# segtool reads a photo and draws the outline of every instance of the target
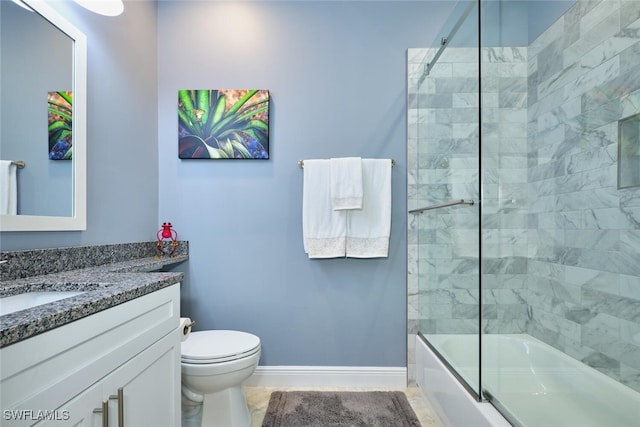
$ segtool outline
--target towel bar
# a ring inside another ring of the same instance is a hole
[[[21,169],[25,167],[26,165],[24,161],[13,161],[12,160],[11,165],[15,165],[17,168]]]
[[[299,160],[297,163],[300,168],[304,168],[304,160]],[[395,166],[395,161],[396,160],[392,159],[391,160],[392,167]]]

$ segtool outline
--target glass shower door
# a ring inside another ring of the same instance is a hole
[[[481,306],[480,301],[480,206],[477,202],[480,197],[480,126],[478,1],[459,1],[432,47],[426,50],[423,73],[418,83],[417,98],[418,123],[417,146],[417,208],[409,212],[416,215],[418,234],[419,331],[423,338],[460,379],[474,395],[481,396],[480,359]]]
[[[507,412],[500,402],[508,395],[518,395],[526,382],[514,365],[515,354],[510,342],[526,330],[528,315],[528,238],[529,228],[527,131],[528,69],[526,44],[518,46],[517,40],[526,40],[527,25],[510,25],[508,34],[503,23],[506,16],[527,16],[527,5],[510,2],[482,0],[481,5],[481,77],[482,99],[481,123],[482,135],[481,155],[482,173],[482,212],[481,223],[482,255],[482,360],[481,367],[483,397],[487,398],[503,412]]]

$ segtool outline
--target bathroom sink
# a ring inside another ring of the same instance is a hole
[[[0,316],[41,305],[67,298],[82,294],[84,291],[33,291],[0,298]]]

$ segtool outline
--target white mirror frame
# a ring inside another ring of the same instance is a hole
[[[0,231],[65,231],[86,230],[86,153],[87,67],[87,42],[85,34],[78,29],[43,0],[23,0],[23,2],[70,37],[74,42],[73,69],[74,69],[73,82],[74,103],[73,110],[73,207],[72,216],[67,217],[26,215],[0,215]]]

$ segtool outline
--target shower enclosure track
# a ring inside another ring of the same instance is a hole
[[[416,209],[410,210],[409,211],[410,214],[418,214],[423,212],[429,210],[437,209],[447,207],[463,204],[468,205],[473,205],[476,203],[472,200],[461,199],[439,204],[436,204]]]

